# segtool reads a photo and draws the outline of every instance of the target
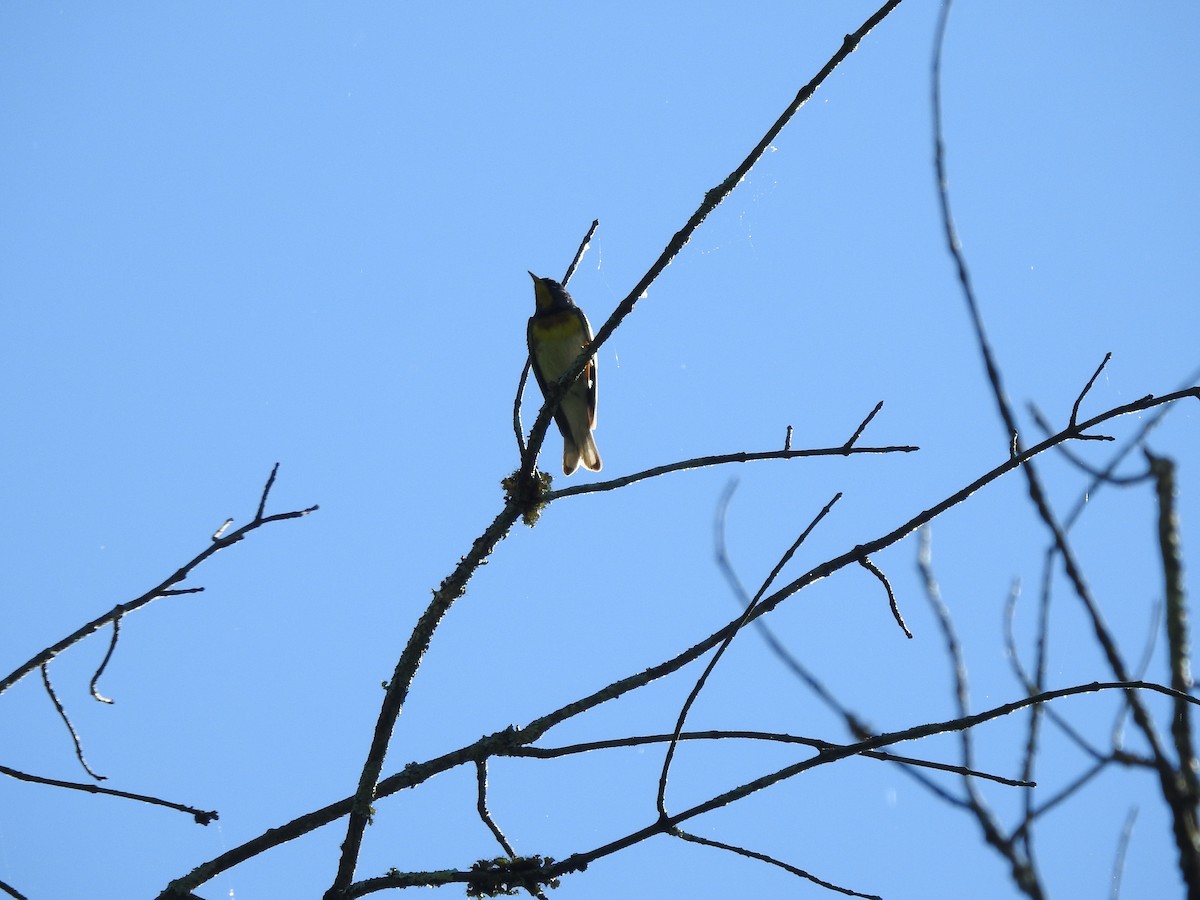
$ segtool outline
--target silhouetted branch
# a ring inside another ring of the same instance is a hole
[[[50,681],[47,664],[43,664],[40,668],[44,687],[62,721],[63,721],[72,739],[77,758],[82,768],[92,777],[98,781],[106,780],[105,776],[100,775],[93,771],[84,758],[81,741]]]
[[[889,601],[889,606],[895,620],[907,638],[912,639],[913,635],[908,628],[900,611],[897,599],[890,583],[886,576],[869,557],[864,556],[858,560],[859,564],[874,575],[884,587]]]
[[[765,862],[829,890],[849,896],[863,898],[867,900],[883,900],[878,895],[862,893],[824,880],[807,871],[760,852],[691,834],[680,829],[673,829],[670,833],[682,840],[730,852],[747,858]]]
[[[991,349],[966,263],[951,215],[944,155],[940,90],[940,64],[951,0],[945,0],[939,18],[932,71],[935,166],[940,207],[949,251],[953,259],[997,408],[1007,432],[1012,436],[1012,451],[1020,453],[1016,421],[1004,391],[999,369]],[[1191,790],[1180,785],[1166,754],[1156,725],[1138,696],[1132,692],[1127,695],[1134,720],[1149,746],[1155,760],[1164,799],[1175,814],[1175,835],[1181,861],[1181,871],[1191,894],[1200,898],[1200,827],[1196,822],[1195,801],[1188,796]],[[1114,676],[1120,681],[1129,681],[1129,675],[1116,643],[1104,622],[1077,560],[1053,511],[1034,466],[1026,465],[1024,469],[1031,501],[1049,531],[1062,559],[1067,576],[1091,623],[1093,633]],[[1083,439],[1091,439],[1075,421],[1073,416],[1068,428]],[[1018,886],[1035,898],[1041,894],[1018,878]]]
[[[1087,393],[1088,393],[1103,370],[1112,357],[1112,353],[1108,352],[1073,404],[1070,420],[1070,425],[1076,425],[1080,406]],[[1112,438],[1099,438],[1102,439],[1112,440]]]
[[[552,415],[567,387],[572,384],[587,364],[631,312],[653,283],[690,240],[697,228],[746,176],[799,109],[809,100],[828,77],[857,47],[862,40],[900,4],[901,0],[888,0],[854,32],[846,35],[841,47],[830,58],[818,73],[808,82],[740,164],[719,184],[706,192],[701,203],[685,224],[670,240],[660,255],[600,328],[589,346],[562,375],[546,394],[544,402],[532,427],[519,478],[530,479]]]
[[[112,627],[112,634],[109,646],[89,685],[90,692],[94,699],[105,704],[113,704],[113,700],[100,694],[97,686],[99,680],[112,657],[115,651],[119,637],[121,616],[113,618]]]
[[[671,742],[674,734],[661,734],[617,738],[593,741],[552,748],[525,746],[516,747],[503,753],[506,757],[549,759],[609,749],[617,749]],[[906,756],[883,751],[863,751],[860,755],[866,758],[918,768],[923,768],[986,780],[1008,786],[1031,788],[1037,786],[1034,782],[1015,779],[958,765]],[[734,730],[711,730],[696,732],[683,732],[678,737],[678,741],[752,740],[801,745],[821,750],[831,750],[845,745],[818,739],[780,733]]]
[[[579,246],[573,259],[565,273],[561,283],[565,287],[568,285],[584,255],[585,255],[590,245],[591,240],[599,226],[599,219],[594,219]]]
[[[0,765],[0,774],[25,782],[78,791],[86,793],[104,795],[137,801],[176,810],[192,816],[198,824],[205,825],[218,818],[217,811],[206,811],[154,797],[103,787],[88,783],[71,782],[34,775]]]
[[[1110,895],[1111,900],[1119,900],[1121,883],[1123,877],[1126,854],[1131,840],[1134,825],[1139,811],[1134,806],[1130,811],[1122,828],[1114,858],[1114,864],[1111,878],[1112,888]]]
[[[667,464],[610,480],[585,483],[551,491],[546,494],[547,502],[564,497],[613,490],[647,479],[678,471],[734,463],[743,463],[777,459],[782,460],[809,457],[842,456],[857,454],[907,453],[919,450],[917,446],[901,445],[895,446],[856,448],[842,447],[734,453],[700,457]]]
[[[467,581],[523,511],[517,502],[521,489],[513,492],[491,526],[475,541],[470,552],[438,590],[414,631],[397,665],[388,687],[358,783],[355,806],[349,818],[336,873],[325,896],[329,900],[340,900],[353,880],[365,830],[387,746],[417,667],[438,623],[455,600],[464,593]],[[791,118],[841,62],[855,49],[861,40],[899,4],[900,0],[889,0],[855,32],[846,36],[842,46],[799,94],[749,154],[722,183],[708,192],[700,205],[644,275],[599,330],[590,344],[548,390],[532,428],[519,471],[511,478],[517,487],[533,484],[536,461],[552,415],[565,392],[665,268],[684,247],[700,224],[735,188]]]
[[[481,819],[492,833],[505,852],[510,857],[516,856],[515,851],[502,832],[493,820],[487,807],[487,763],[485,759],[476,759],[475,763],[477,779],[477,811]]]
[[[661,816],[666,816],[665,795],[669,771],[683,726],[690,710],[710,675],[737,633],[753,613],[755,605],[768,589],[799,547],[829,512],[842,495],[838,493],[826,504],[779,559],[733,629],[723,640],[693,687],[678,716],[675,728],[675,737],[668,746],[659,780],[657,804]]]
[[[848,451],[853,446],[869,424],[882,409],[884,405],[884,401],[880,400],[876,405],[860,424],[849,440],[844,444],[844,449]]]
[[[269,523],[305,516],[319,508],[315,505],[302,510],[263,516],[264,505],[279,466],[277,462],[273,468],[263,492],[256,517],[252,521],[226,536],[215,535],[210,545],[159,584],[135,599],[117,606],[81,627],[71,634],[32,657],[0,681],[1,694],[24,677],[42,666],[67,649],[101,628],[162,597],[183,593],[200,592],[202,588],[176,590],[175,586],[189,577],[193,570],[219,551],[239,542],[252,532]]]
[[[1170,459],[1145,452],[1155,478],[1158,507],[1157,529],[1164,581],[1165,617],[1172,688],[1179,694],[1189,694],[1193,687],[1190,665],[1190,650],[1178,518],[1175,502],[1175,465]],[[1171,732],[1177,759],[1174,771],[1160,759],[1159,765],[1164,797],[1171,811],[1173,826],[1180,857],[1180,868],[1190,888],[1200,893],[1200,818],[1197,813],[1200,802],[1200,779],[1196,773],[1200,763],[1197,759],[1192,737],[1190,704],[1180,701],[1177,695],[1171,718]]]
[[[754,625],[777,658],[829,708],[842,718],[851,734],[860,739],[871,736],[872,730],[836,698],[830,690],[793,654],[789,651],[767,622],[760,618],[754,621]],[[718,502],[715,520],[715,550],[718,567],[737,596],[743,608],[749,607],[752,601],[736,572],[730,559],[725,538],[725,526],[728,509],[737,485],[737,481],[730,481]]]
[[[881,735],[837,749],[820,752],[812,758],[793,764],[732,789],[683,811],[668,815],[660,814],[653,823],[592,850],[574,854],[552,868],[554,874],[563,875],[582,870],[596,860],[613,854],[660,834],[668,833],[682,822],[723,807],[816,767],[836,762],[863,752],[914,739],[971,728],[1036,704],[1078,694],[1111,690],[1145,690],[1177,697],[1177,692],[1158,684],[1124,682],[1094,683],[1044,692],[1034,697],[1024,698],[987,711],[952,720],[924,725]],[[1186,697],[1190,703],[1200,703],[1196,698]]]
[[[1045,703],[1081,694],[1117,690],[1145,690],[1173,697],[1176,693],[1166,686],[1145,682],[1093,682],[1039,693],[966,717],[882,734],[851,744],[831,746],[811,758],[739,787],[682,812],[671,815],[616,841],[556,863],[549,871],[556,876],[582,870],[590,862],[662,833],[689,819],[722,806],[812,768],[923,737],[974,727],[1039,703]],[[159,895],[159,900],[179,900],[192,890],[238,864],[350,814],[356,798],[348,797],[275,827],[197,867],[188,874],[171,882]],[[410,763],[403,770],[379,781],[376,800],[410,788],[458,766],[497,755],[511,755],[512,749],[539,739],[553,723],[564,720],[559,711],[520,728],[510,727],[424,763]],[[600,703],[599,694],[611,699],[608,689],[587,699]],[[562,709],[579,707],[583,700]],[[1188,697],[1188,702],[1200,704],[1200,700]]]

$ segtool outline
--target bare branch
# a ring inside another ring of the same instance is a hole
[[[590,851],[574,854],[552,868],[556,876],[581,871],[596,860],[613,854],[655,836],[665,833],[687,820],[723,807],[811,769],[882,747],[927,736],[971,728],[1036,704],[1078,694],[1111,690],[1145,690],[1177,697],[1177,692],[1158,684],[1138,682],[1093,683],[1044,692],[1035,696],[1018,700],[990,710],[953,720],[919,726],[897,732],[882,734],[860,742],[817,754],[812,758],[793,764],[732,789],[683,811],[665,816],[661,814],[653,823]],[[1188,702],[1200,703],[1196,698],[1187,697]]]
[[[907,638],[912,639],[913,635],[908,628],[898,607],[898,601],[887,577],[868,557],[864,556],[858,560],[861,566],[873,574],[881,583],[884,587],[889,601],[889,606],[895,620]]]
[[[521,469],[521,480],[530,478],[554,409],[569,386],[630,313],[652,284],[686,245],[701,224],[724,200],[745,177],[791,119],[841,63],[846,60],[864,38],[900,4],[901,0],[888,0],[855,31],[846,35],[841,47],[835,52],[817,74],[808,82],[740,164],[719,184],[707,192],[699,206],[684,225],[672,238],[656,260],[596,333],[592,342],[546,393],[545,400],[531,429],[527,451]]]
[[[549,759],[609,749],[619,749],[668,742],[675,736],[671,734],[660,734],[607,739],[551,748],[520,746],[496,755],[524,758]],[[1036,786],[1035,782],[1019,780],[958,765],[906,756],[883,751],[863,751],[860,755],[866,758],[918,768],[924,768],[986,780],[1007,786],[1031,788]],[[825,751],[847,745],[817,739],[781,733],[734,730],[711,730],[696,732],[684,732],[679,735],[679,741],[744,740],[755,740],[802,745]]]
[[[1111,879],[1112,883],[1111,900],[1119,900],[1121,883],[1124,871],[1124,865],[1127,852],[1138,813],[1137,807],[1133,807],[1130,811],[1123,826],[1118,842],[1117,850],[1114,857],[1113,871]]]
[[[861,893],[826,881],[802,869],[765,854],[692,834],[677,828],[671,830],[671,834],[683,840],[727,851],[748,858],[768,863],[819,886],[844,895],[872,900],[883,900],[878,895]]]
[[[1147,416],[1143,417],[1134,435],[1126,444],[1124,448],[1115,454],[1103,471],[1099,473],[1102,477],[1096,480],[1081,492],[1078,500],[1065,520],[1065,526],[1069,529],[1082,513],[1090,499],[1106,480],[1103,476],[1111,476],[1115,469],[1126,456],[1142,444],[1145,439],[1170,411],[1174,406],[1168,405],[1157,409]],[[1184,390],[1200,381],[1200,368],[1196,368],[1179,386],[1178,390]]]
[[[675,462],[606,481],[591,482],[551,491],[547,495],[547,501],[564,497],[613,490],[644,480],[677,471],[734,463],[743,463],[776,459],[783,460],[806,457],[843,456],[858,454],[906,453],[918,451],[919,447],[908,445],[895,446],[856,448],[849,449],[845,447],[734,453],[701,457]]]
[[[89,687],[90,693],[97,701],[108,704],[113,704],[113,700],[100,694],[97,687],[98,682],[113,655],[118,641],[121,617],[119,616],[113,619],[113,628],[109,648],[92,678]]]
[[[1174,697],[1175,692],[1164,686],[1147,682],[1094,682],[1039,693],[965,718],[917,726],[897,732],[876,735],[853,744],[834,745],[814,757],[740,787],[683,812],[672,815],[615,842],[569,858],[552,867],[556,876],[583,869],[592,861],[656,835],[688,819],[727,804],[808,769],[911,740],[973,727],[1038,704],[1081,694],[1117,690],[1143,690]],[[178,900],[189,895],[191,890],[252,857],[302,836],[351,813],[356,798],[347,797],[271,829],[191,870],[188,874],[171,882],[159,895],[159,900]],[[511,727],[423,763],[413,763],[379,782],[376,798],[382,798],[414,786],[465,763],[495,755],[511,755],[512,749],[539,739],[560,718],[554,713],[519,729]],[[591,706],[618,695],[606,689],[593,696]],[[579,702],[563,709],[579,707]],[[1200,703],[1189,696],[1188,702]]]
[[[583,257],[589,248],[590,242],[599,226],[599,220],[595,218],[581,242],[572,261],[567,270],[561,282],[564,287],[568,285]]]
[[[1112,357],[1112,353],[1108,352],[1077,398],[1073,406],[1070,421],[1071,426],[1076,426],[1080,406],[1087,393],[1088,393],[1103,370]]]
[[[514,400],[513,415],[513,426],[520,455],[523,459],[526,449],[523,428],[521,421],[521,409],[523,394],[531,367],[531,360],[527,353]]]
[[[741,618],[724,639],[698,679],[680,711],[675,728],[676,737],[681,733],[688,714],[691,708],[715,667],[738,632],[754,611],[755,605],[767,590],[798,548],[841,497],[840,492],[822,509],[781,557],[747,607]],[[666,816],[665,795],[668,776],[678,742],[675,738],[668,746],[660,776],[656,801],[661,816]]]
[[[263,518],[265,509],[269,494],[274,484],[280,464],[276,462],[271,471],[263,490],[258,508],[256,513],[255,520],[260,522]]]
[[[975,336],[989,382],[1010,443],[1012,455],[1019,454],[1018,428],[1003,387],[1001,375],[986,332],[968,268],[951,212],[943,135],[941,91],[941,61],[952,0],[947,0],[942,5],[937,26],[931,79],[934,138],[934,164],[939,204],[947,246],[956,268],[958,279],[970,316]]]
[[[348,822],[337,871],[325,896],[330,900],[340,900],[352,882],[366,826],[372,815],[372,804],[377,795],[379,779],[394,727],[406,700],[417,670],[438,625],[452,604],[465,593],[467,584],[478,567],[483,564],[498,542],[507,534],[523,510],[516,499],[508,499],[499,514],[478,538],[453,571],[433,593],[433,597],[411,633],[387,686],[368,753],[363,765]]]
[[[881,399],[861,423],[851,437],[844,446],[844,449],[848,451],[856,442],[876,415],[882,410],[884,403]]]
[[[1172,688],[1179,693],[1191,693],[1193,682],[1190,670],[1190,650],[1178,518],[1175,502],[1175,466],[1172,460],[1145,452],[1155,478],[1158,507],[1158,534],[1164,580],[1166,629]],[[1163,772],[1164,796],[1171,810],[1181,868],[1189,884],[1200,886],[1200,823],[1196,809],[1200,801],[1200,780],[1197,775],[1198,762],[1192,738],[1191,713],[1188,705],[1176,698],[1171,719],[1171,731],[1177,758],[1176,770],[1169,779]],[[1168,783],[1174,790],[1166,790]]]
[[[73,741],[76,756],[82,768],[92,777],[98,781],[106,780],[106,776],[102,776],[93,771],[85,760],[80,739],[50,681],[48,671],[48,664],[44,664],[40,667],[44,687],[62,721],[63,721]]]
[[[176,810],[191,816],[198,824],[205,825],[219,818],[217,811],[206,811],[150,796],[137,794],[104,787],[88,783],[71,782],[34,775],[0,765],[0,774],[10,777],[16,780],[53,787],[132,800]]]
[[[785,646],[767,622],[758,617],[753,623],[775,656],[829,708],[842,718],[851,734],[860,739],[871,736],[872,730],[836,698],[830,690],[793,654]],[[718,566],[745,610],[753,602],[735,570],[729,555],[725,538],[725,526],[728,508],[736,488],[736,481],[731,481],[720,498],[715,519],[715,535],[716,555]]]
[[[200,588],[174,589],[177,585],[189,577],[192,571],[220,550],[238,543],[249,534],[268,523],[306,516],[320,508],[315,505],[305,509],[264,517],[260,515],[246,525],[223,537],[217,537],[200,553],[159,584],[133,600],[121,604],[84,625],[71,634],[37,654],[0,680],[0,694],[29,674],[47,663],[65,650],[101,628],[159,598],[187,592],[198,592]],[[272,480],[278,467],[277,463],[272,472]],[[263,499],[268,491],[264,490]]]
[[[481,819],[489,829],[508,856],[513,857],[517,855],[515,851],[489,813],[487,806],[487,764],[486,759],[476,759],[475,763],[477,779],[477,811]]]

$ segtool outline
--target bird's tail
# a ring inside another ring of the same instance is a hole
[[[564,440],[563,470],[565,474],[569,475],[574,473],[581,462],[588,469],[592,471],[600,471],[602,467],[602,461],[590,429],[584,431],[582,444],[578,444],[573,440]]]

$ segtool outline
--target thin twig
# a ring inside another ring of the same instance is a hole
[[[932,563],[932,543],[930,530],[927,526],[921,529],[918,556],[918,569],[922,577],[927,598],[941,629],[947,654],[951,662],[955,701],[961,718],[966,717],[970,708],[967,666],[964,653],[950,611],[941,594]],[[1039,880],[1031,858],[1020,852],[1014,841],[1004,835],[1001,825],[971,778],[964,779],[966,794],[965,808],[974,816],[987,842],[1006,858],[1018,883],[1025,887],[1027,893],[1036,894],[1028,887],[1037,885]],[[969,728],[959,732],[963,767],[970,768],[974,763],[973,733]]]
[[[100,695],[97,684],[113,655],[118,642],[121,617],[113,618],[113,629],[109,646],[103,659],[93,676],[89,685],[90,693],[97,701],[108,704],[113,704],[113,699]]]
[[[907,626],[898,606],[898,601],[887,577],[870,558],[865,556],[859,559],[859,563],[876,577],[884,587],[889,601],[889,606],[895,620],[907,638],[912,639],[913,635]]]
[[[477,811],[481,819],[488,828],[509,857],[515,857],[517,854],[500,829],[493,820],[487,808],[487,763],[485,759],[479,759],[475,761],[477,781]]]
[[[599,220],[595,219],[582,240],[571,263],[568,268],[561,282],[564,287],[568,285],[590,244],[591,240],[599,226]]]
[[[1019,583],[1015,583],[1009,594],[1003,617],[1004,642],[1011,669],[1028,694],[1034,694],[1043,690],[1047,655],[1046,650],[1048,634],[1049,581],[1043,583],[1042,601],[1039,605],[1039,617],[1035,656],[1035,675],[1031,675],[1022,663],[1016,641],[1013,627],[1017,600],[1020,596]],[[1106,757],[1089,743],[1080,733],[1055,711],[1035,706],[1031,711],[1031,719],[1023,755],[1023,777],[1031,778],[1036,756],[1039,723],[1043,714],[1048,715],[1051,719],[1083,753],[1097,761]]]
[[[1112,885],[1110,896],[1111,900],[1119,900],[1120,896],[1121,882],[1123,877],[1127,852],[1131,839],[1138,812],[1138,807],[1132,807],[1126,818],[1120,834],[1114,860],[1111,879]]]
[[[1142,418],[1136,431],[1124,448],[1115,454],[1098,478],[1081,492],[1071,512],[1063,522],[1068,531],[1080,516],[1096,492],[1126,456],[1142,445],[1145,439],[1161,422],[1174,406],[1167,405],[1157,409],[1150,414]],[[1181,390],[1200,382],[1200,368],[1196,368],[1177,388]]]
[[[97,781],[106,780],[106,776],[102,776],[93,771],[85,760],[80,739],[50,681],[48,671],[48,664],[44,664],[40,667],[44,687],[62,721],[63,721],[72,739],[78,761],[84,770]]]
[[[0,765],[0,774],[25,782],[95,794],[127,799],[175,810],[191,816],[198,824],[205,825],[219,818],[217,811],[207,811],[146,795],[142,795],[86,783],[71,782],[34,775]]]
[[[955,267],[984,365],[1005,429],[1006,438],[1010,441],[1012,456],[1019,453],[1018,429],[1003,387],[1002,380],[983,322],[980,307],[975,294],[970,274],[951,212],[943,135],[941,92],[941,63],[946,31],[953,0],[946,0],[942,5],[937,25],[931,78],[934,139],[934,165],[939,205],[946,242]]]
[[[176,585],[188,578],[193,570],[217,552],[241,541],[249,534],[266,524],[306,516],[320,508],[314,505],[305,509],[266,516],[259,515],[251,522],[228,535],[215,539],[201,552],[158,585],[133,600],[120,604],[34,656],[0,680],[0,693],[2,693],[76,643],[116,620],[160,598],[177,594],[199,592],[201,588],[175,589]],[[272,476],[278,467],[277,463]]]
[[[1103,482],[1116,486],[1128,486],[1148,479],[1148,473],[1142,473],[1132,476],[1116,476],[1096,468],[1085,461],[1067,446],[1060,446],[1057,451],[1072,464],[1086,474],[1096,482]],[[1045,415],[1036,404],[1031,402],[1027,406],[1036,425],[1046,434],[1052,433],[1053,429]],[[1115,441],[1114,437],[1106,435],[1080,435],[1080,439]]]
[[[658,734],[606,739],[550,748],[523,746],[516,747],[498,754],[510,757],[548,759],[612,749],[621,749],[670,742],[673,734]],[[866,758],[907,766],[935,770],[993,782],[1007,786],[1029,788],[1036,787],[1036,783],[1011,778],[958,765],[880,751],[863,751],[860,755]],[[710,730],[695,732],[684,732],[679,735],[679,741],[750,740],[800,745],[826,751],[847,745],[817,739],[781,733],[734,730]]]
[[[848,451],[856,442],[876,415],[881,411],[884,405],[884,401],[880,400],[876,405],[861,423],[851,437],[844,446],[844,449]]]
[[[513,413],[513,426],[521,458],[523,458],[526,450],[523,428],[521,420],[521,410],[523,394],[531,367],[531,360],[527,353],[514,400]]]
[[[749,604],[735,628],[728,633],[697,680],[679,713],[674,732],[677,737],[681,733],[688,714],[715,667],[741,628],[749,619],[755,609],[755,605],[766,592],[798,548],[843,495],[839,493],[820,511],[781,557]],[[668,746],[660,776],[656,801],[660,815],[666,817],[665,794],[669,772],[678,742],[675,738]]]
[[[842,718],[851,734],[860,739],[868,737],[873,733],[870,728],[836,698],[830,690],[795,655],[790,652],[767,622],[759,618],[754,621],[755,627],[776,657],[830,709]],[[744,609],[750,606],[752,600],[736,572],[729,554],[725,537],[728,509],[737,485],[736,480],[731,480],[718,502],[714,525],[715,554],[718,566]]]
[[[260,502],[255,517],[256,521],[261,521],[264,517],[264,513],[269,494],[274,484],[280,465],[277,461],[272,469],[262,492]]]
[[[552,491],[546,495],[547,502],[558,498],[612,490],[647,479],[678,471],[734,463],[745,463],[777,459],[784,460],[800,458],[868,454],[906,453],[919,451],[920,447],[908,445],[855,448],[837,447],[733,453],[693,458],[655,467],[610,480],[586,483]]]
[[[698,836],[676,828],[669,831],[672,835],[686,841],[730,852],[740,856],[768,863],[828,890],[848,896],[862,898],[866,900],[883,900],[878,895],[862,893],[827,881],[816,876],[807,871],[765,854],[734,845]]]
[[[1112,353],[1108,352],[1094,373],[1076,399],[1072,409],[1070,420],[1070,425],[1075,427],[1081,403],[1090,390],[1101,373],[1112,357]]]

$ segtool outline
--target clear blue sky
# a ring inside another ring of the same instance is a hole
[[[269,828],[353,792],[385,681],[419,610],[502,504],[499,483],[517,464],[510,414],[533,296],[526,270],[560,277],[593,217],[601,228],[570,289],[598,327],[701,200],[737,164],[798,90],[874,9],[870,3],[694,5],[618,4],[7,4],[0,11],[0,375],[3,403],[0,669],[5,672],[89,619],[155,584],[201,548],[224,518],[248,519],[273,462],[282,463],[271,510],[322,505],[314,516],[261,531],[195,573],[205,593],[163,600],[128,620],[101,689],[116,705],[90,702],[86,684],[108,645],[103,633],[53,663],[54,680],[106,785],[221,811],[208,829],[160,809],[0,780],[0,878],[33,897],[154,897],[170,879]],[[742,479],[727,528],[741,576],[753,585],[836,490],[846,497],[792,564],[791,575],[891,529],[1003,460],[1006,448],[939,228],[931,163],[929,72],[936,2],[907,0],[833,76],[660,279],[600,355],[599,443],[608,478],[694,455],[778,448],[790,423],[796,447],[840,445],[879,399],[887,403],[863,442],[920,444],[920,454],[752,465],[679,474],[609,494],[566,499],[506,539],[438,631],[397,729],[386,773],[536,716],[674,654],[726,622],[737,609],[712,560],[713,508],[731,476]],[[1176,387],[1198,366],[1200,10],[1190,4],[959,4],[944,61],[947,158],[958,226],[1009,391],[1032,443],[1031,400],[1059,424],[1106,351],[1115,355],[1085,404],[1093,412]],[[1015,896],[971,820],[934,800],[893,766],[856,760],[802,778],[694,824],[697,832],[771,853],[833,881],[889,898]],[[771,618],[782,640],[880,731],[953,716],[948,663],[915,577],[913,538],[880,556],[917,638],[904,641],[870,575],[847,571],[794,597]],[[1046,539],[1014,475],[934,525],[934,558],[969,657],[975,709],[1016,698],[998,626],[1013,578],[1026,585],[1020,632],[1027,637]],[[651,821],[659,748],[549,763],[505,762],[492,767],[492,810],[520,852],[567,857]],[[1179,896],[1168,833],[1148,776],[1112,772],[1041,825],[1039,854],[1055,896],[1105,896],[1116,839],[1130,805],[1141,805],[1123,897]],[[359,872],[467,866],[501,852],[474,813],[473,773],[461,769],[379,804]],[[661,838],[564,881],[559,900],[623,896],[825,896],[768,867]],[[1077,532],[1087,572],[1130,659],[1138,658],[1162,584],[1153,567],[1153,507],[1146,490],[1099,493]],[[839,741],[846,733],[748,632],[739,638],[692,715],[691,726],[782,730]],[[51,777],[86,778],[35,676],[0,697],[0,763]],[[206,884],[204,897],[316,897],[329,884],[341,822]],[[798,758],[793,750],[686,747],[668,801],[678,808]],[[670,729],[692,670],[548,735],[546,745]],[[1071,598],[1059,591],[1049,679],[1058,686],[1107,677]],[[1185,550],[1200,548],[1196,404],[1174,411],[1153,446],[1181,457]],[[1021,738],[1015,721],[979,732],[980,767],[1014,775]],[[1112,699],[1084,698],[1060,707],[1102,742],[1115,709]],[[1054,500],[1065,512],[1084,481],[1048,457]],[[1052,792],[1085,766],[1072,752],[1038,775]],[[957,745],[940,739],[907,750],[954,763]],[[988,791],[1004,814],[1018,808],[1015,788]],[[551,434],[542,460],[555,473],[562,444]],[[1081,448],[1097,464],[1109,448]]]

